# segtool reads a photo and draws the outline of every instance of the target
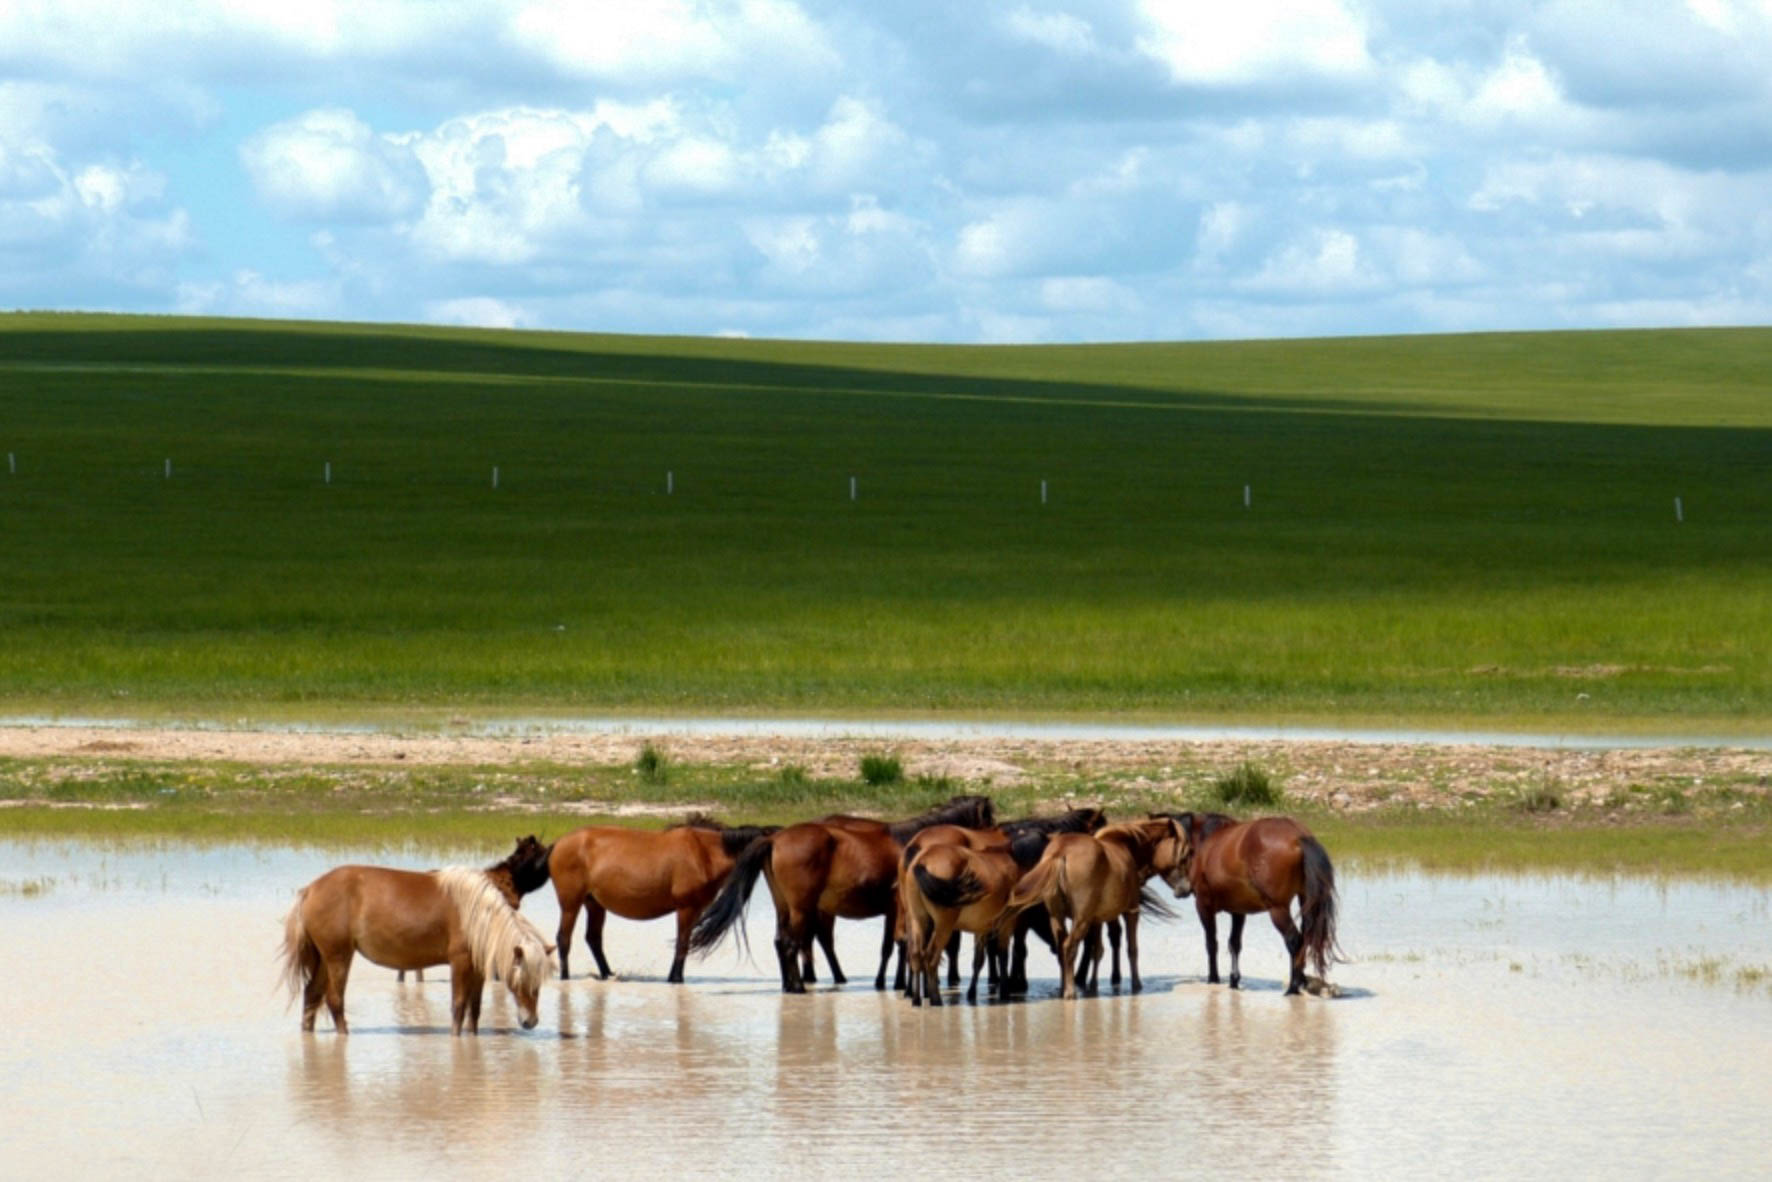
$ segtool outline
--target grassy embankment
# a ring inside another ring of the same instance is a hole
[[[625,338],[368,327],[0,315],[0,449],[16,459],[0,476],[0,712],[248,719],[384,718],[406,723],[539,712],[1009,714],[1752,734],[1772,716],[1770,484],[1772,330],[1729,330],[998,349]],[[398,832],[401,820],[346,807],[317,773],[316,834]],[[116,816],[175,818],[177,832],[227,831],[227,809],[166,805]],[[68,824],[29,808],[0,818],[9,833]],[[1668,834],[1740,830],[1725,817],[1649,827]],[[818,804],[869,805],[839,785],[811,785]],[[1368,820],[1349,840],[1385,848],[1387,824]],[[740,813],[778,814],[799,802],[736,802]]]

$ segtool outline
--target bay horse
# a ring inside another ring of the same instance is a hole
[[[941,958],[951,936],[963,931],[975,934],[975,954],[968,1001],[976,1002],[979,970],[988,952],[993,964],[999,995],[1006,989],[1009,974],[998,966],[1000,947],[987,940],[1023,871],[1006,844],[980,850],[959,842],[937,842],[924,846],[912,857],[900,878],[901,909],[904,919],[909,970],[908,993],[913,1005],[941,1006],[939,983]]]
[[[995,818],[988,796],[960,795],[915,817],[893,823],[842,815],[791,825],[747,848],[724,886],[696,923],[689,946],[703,955],[717,947],[735,926],[743,936],[743,915],[759,874],[768,880],[778,921],[775,943],[784,993],[804,992],[810,976],[800,961],[809,960],[814,942],[824,944],[836,984],[846,982],[830,946],[831,920],[885,917],[881,960],[874,987],[884,990],[897,930],[899,855],[905,843],[931,825],[950,823],[988,829]]]
[[[512,907],[519,908],[523,896],[536,890],[549,880],[548,861],[551,847],[542,845],[533,834],[517,839],[515,851],[504,860],[486,869],[487,875]],[[423,982],[423,968],[415,970],[416,980]],[[397,972],[397,981],[405,981],[406,969]]]
[[[516,1003],[521,1027],[531,1029],[537,1024],[539,988],[550,972],[552,951],[535,928],[511,904],[487,871],[464,866],[424,872],[348,864],[326,872],[302,889],[284,921],[281,976],[292,997],[299,992],[303,1000],[302,1031],[312,1032],[323,1000],[340,1035],[349,1032],[342,1002],[353,958],[359,952],[374,963],[397,969],[418,969],[446,962],[451,968],[453,1034],[477,1033],[485,980],[489,974],[506,984]]]
[[[1006,934],[1020,913],[1037,904],[1044,904],[1050,916],[1050,929],[1060,962],[1062,998],[1075,999],[1077,988],[1078,949],[1088,939],[1099,940],[1097,926],[1115,918],[1124,922],[1130,979],[1134,992],[1142,989],[1137,956],[1137,920],[1142,910],[1159,910],[1144,889],[1145,880],[1157,873],[1178,892],[1184,884],[1187,838],[1179,822],[1167,817],[1155,817],[1107,826],[1093,834],[1068,833],[1053,835],[1039,863],[1017,883],[997,923],[998,934]]]
[[[697,815],[658,832],[605,825],[581,828],[556,840],[547,861],[561,911],[557,935],[560,979],[569,977],[568,950],[581,908],[586,914],[585,940],[602,980],[612,976],[603,948],[603,930],[608,913],[642,922],[675,913],[677,929],[674,958],[666,981],[680,985],[693,925],[732,871],[736,860],[751,843],[776,831],[776,827],[729,827],[709,818]]]
[[[977,851],[1009,851],[1023,872],[1038,861],[1051,834],[1062,832],[1094,832],[1107,823],[1102,809],[1085,805],[1054,816],[1018,818],[987,828],[971,828],[949,824],[932,825],[920,831],[907,843],[901,856],[900,879],[923,849],[936,844],[958,844]],[[1045,925],[1044,909],[1036,907],[1026,915],[1014,934],[1015,965],[1023,970],[1022,987],[1025,991],[1026,933],[1036,924]],[[954,932],[947,947],[949,959],[948,986],[959,986],[959,932]],[[894,988],[908,990],[906,946],[900,933],[900,958]],[[996,982],[998,959],[991,957],[992,983]],[[900,928],[905,927],[901,912]],[[975,969],[980,958],[975,954]]]
[[[1186,831],[1190,848],[1186,890],[1177,889],[1178,898],[1191,893],[1204,931],[1208,965],[1208,983],[1219,983],[1216,920],[1220,911],[1231,913],[1229,944],[1231,959],[1229,986],[1240,986],[1239,962],[1245,917],[1265,911],[1284,940],[1291,964],[1286,996],[1298,994],[1306,985],[1305,966],[1308,959],[1322,978],[1330,962],[1341,958],[1336,942],[1337,896],[1333,867],[1324,846],[1303,826],[1289,817],[1272,817],[1242,822],[1221,813],[1167,813]],[[1299,900],[1299,923],[1292,919],[1292,901]]]

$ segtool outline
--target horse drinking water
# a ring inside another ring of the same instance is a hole
[[[348,1033],[343,1001],[353,957],[358,953],[385,967],[410,970],[446,963],[451,967],[453,1034],[477,1033],[485,979],[490,973],[505,984],[515,1000],[522,1028],[531,1030],[538,1022],[537,1005],[541,983],[552,973],[552,950],[532,924],[517,912],[490,871],[464,867],[422,872],[350,864],[328,871],[302,889],[285,919],[282,955],[283,978],[292,996],[299,992],[303,1000],[302,1030],[313,1031],[322,1001],[327,1006],[338,1034]]]

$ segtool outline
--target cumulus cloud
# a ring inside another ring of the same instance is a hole
[[[241,159],[260,197],[286,217],[319,222],[386,222],[407,216],[425,202],[428,186],[424,169],[409,144],[398,138],[378,134],[349,110],[330,109],[313,111],[254,133],[241,148]]]
[[[1235,86],[1282,81],[1299,73],[1330,79],[1359,77],[1374,68],[1362,19],[1337,0],[1246,0],[1234,5],[1202,5],[1173,0],[1140,0],[1137,9],[1143,30],[1136,43],[1139,50],[1163,64],[1177,82],[1210,86]]]

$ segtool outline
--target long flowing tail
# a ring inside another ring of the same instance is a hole
[[[1050,905],[1051,901],[1048,897],[1060,884],[1061,858],[1044,857],[1018,881],[993,929],[993,934],[999,938],[1013,933],[1017,918],[1021,913],[1038,904]]]
[[[317,947],[307,934],[301,913],[307,890],[304,886],[284,921],[284,933],[281,955],[280,979],[288,992],[290,1005],[302,994],[307,984],[320,969],[320,957]]]
[[[1343,959],[1336,940],[1337,895],[1333,867],[1325,849],[1314,837],[1306,836],[1301,839],[1304,874],[1304,887],[1301,903],[1302,933],[1307,954],[1319,977],[1326,976],[1329,963]]]
[[[757,879],[773,854],[773,842],[768,836],[752,842],[739,857],[720,891],[699,916],[691,933],[690,948],[699,955],[706,955],[718,946],[735,926],[738,930],[740,946],[748,950],[748,938],[744,923],[744,915]]]

